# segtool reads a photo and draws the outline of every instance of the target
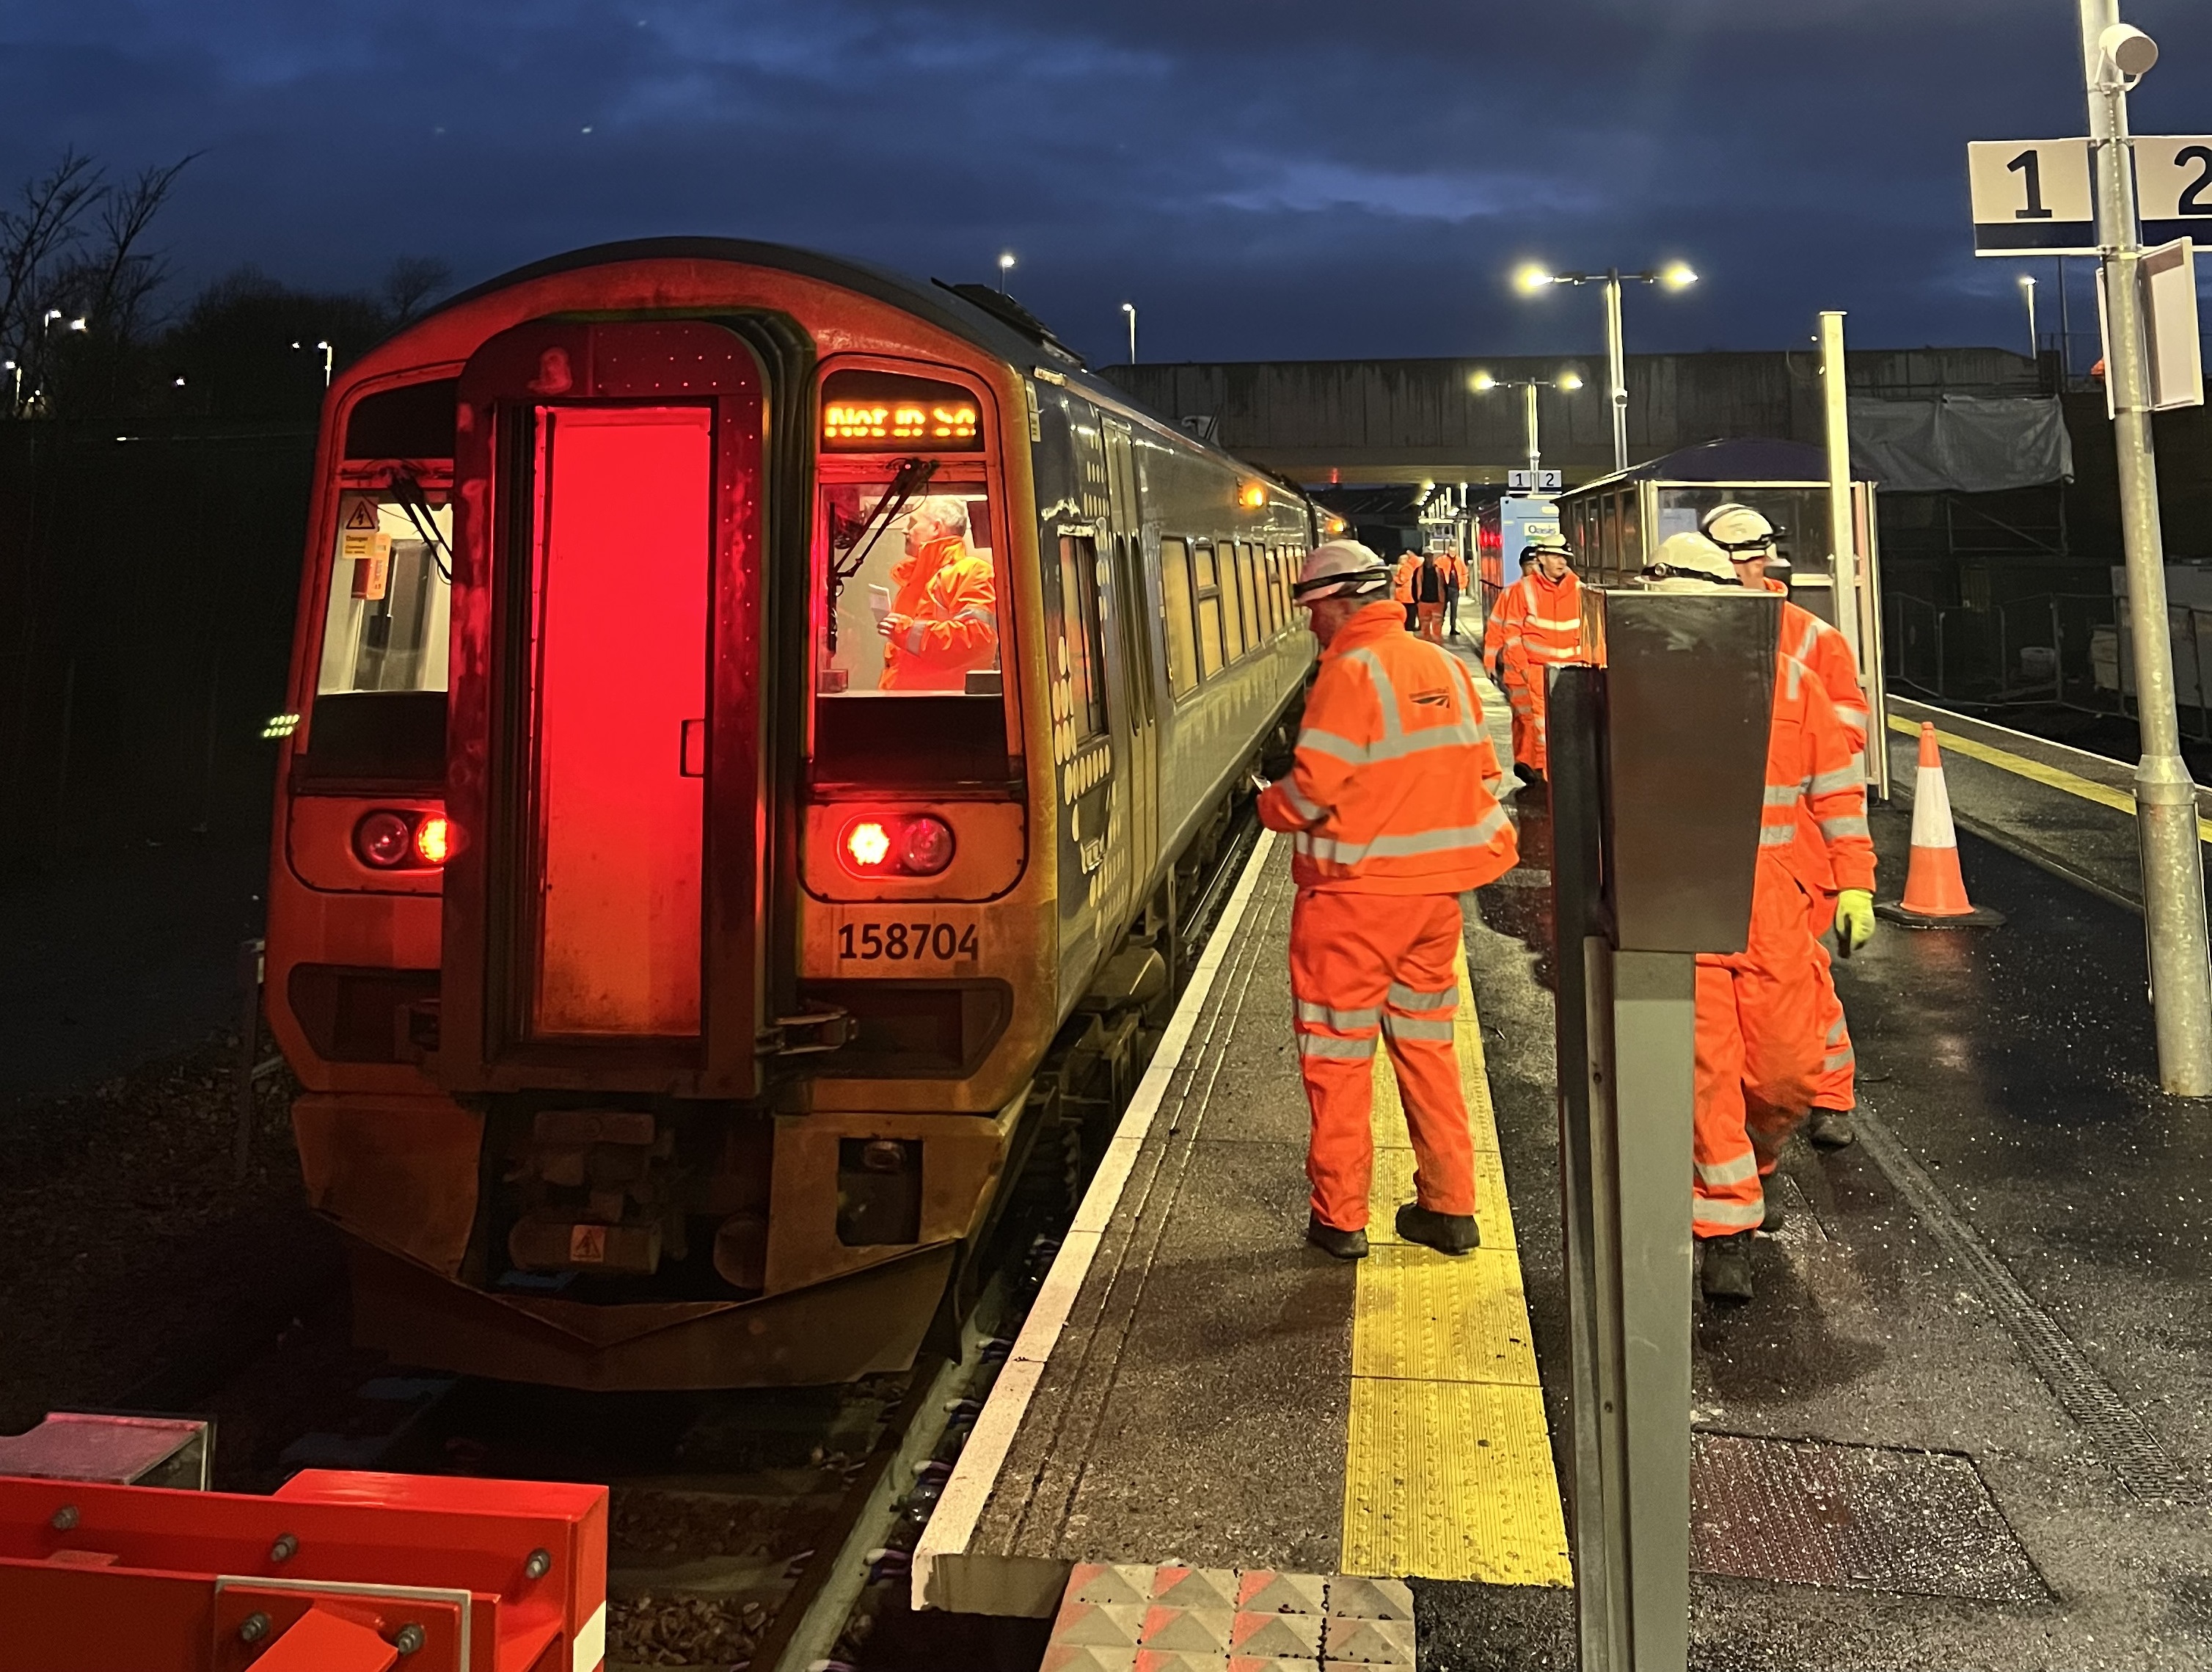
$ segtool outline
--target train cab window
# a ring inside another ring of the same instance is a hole
[[[399,494],[388,489],[341,493],[305,769],[316,777],[439,781],[443,776],[451,595],[451,508],[417,490]]]
[[[1193,549],[1193,576],[1201,680],[1209,679],[1220,672],[1225,662],[1222,589],[1218,581],[1214,549],[1201,543]]]
[[[816,541],[814,777],[822,781],[877,783],[1005,782],[1010,778],[1001,660],[1006,593],[997,515],[980,471],[965,481],[940,468],[918,491],[897,459],[823,483]]]
[[[1170,537],[1161,540],[1161,603],[1170,690],[1177,698],[1190,693],[1200,683],[1188,543]]]
[[[1064,658],[1071,690],[1072,714],[1079,739],[1103,735],[1107,727],[1098,562],[1092,537],[1060,537],[1060,620],[1058,654]]]

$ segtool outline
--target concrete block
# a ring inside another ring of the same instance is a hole
[[[1413,1599],[1409,1588],[1401,1580],[1335,1576],[1328,1583],[1329,1613],[1334,1616],[1383,1620],[1410,1622],[1413,1618]]]
[[[1146,1610],[1143,1605],[1097,1605],[1070,1601],[1065,1603],[1055,1620],[1052,1637],[1054,1642],[1087,1646],[1135,1648]]]
[[[1270,1657],[1261,1658],[1231,1656],[1226,1663],[1227,1672],[1320,1672],[1320,1663],[1312,1659]]]
[[[1145,1604],[1151,1600],[1156,1570],[1146,1565],[1081,1563],[1073,1567],[1066,1589],[1066,1599],[1088,1604],[1122,1606]]]
[[[1322,1576],[1286,1572],[1270,1570],[1254,1570],[1240,1573],[1237,1604],[1240,1612],[1325,1614],[1327,1581]]]
[[[1324,1620],[1316,1614],[1246,1613],[1236,1614],[1231,1628],[1231,1653],[1235,1656],[1316,1658],[1319,1653]]]
[[[1156,1604],[1183,1608],[1234,1610],[1238,1605],[1237,1574],[1232,1570],[1166,1566],[1158,1569],[1151,1601]]]
[[[1145,1612],[1139,1645],[1147,1649],[1226,1656],[1235,1612],[1231,1608],[1180,1608],[1155,1604]]]
[[[1049,1645],[1041,1663],[1040,1672],[1134,1672],[1138,1651],[1132,1646],[1117,1648],[1054,1643]]]
[[[1177,1651],[1139,1649],[1135,1655],[1133,1672],[1221,1672],[1225,1663],[1222,1657],[1209,1653],[1188,1653]]]
[[[1326,1623],[1322,1643],[1322,1657],[1330,1663],[1348,1663],[1411,1668],[1414,1665],[1414,1628],[1413,1623],[1371,1619],[1331,1617]]]

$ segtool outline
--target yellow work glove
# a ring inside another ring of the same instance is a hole
[[[1839,949],[1846,958],[1869,940],[1875,933],[1875,922],[1871,891],[1847,888],[1838,892],[1834,926]]]

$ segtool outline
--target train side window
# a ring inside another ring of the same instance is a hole
[[[451,604],[451,508],[417,492],[402,497],[387,492],[346,491],[340,496],[305,769],[324,777],[392,778],[436,782],[443,776]]]
[[[1197,687],[1199,678],[1188,543],[1180,538],[1166,538],[1160,542],[1161,606],[1167,653],[1170,693],[1180,698]]]
[[[1259,600],[1255,571],[1254,546],[1249,542],[1241,542],[1237,550],[1237,569],[1238,587],[1244,623],[1244,642],[1247,649],[1255,648],[1266,635],[1267,630]]]
[[[1218,581],[1214,548],[1201,542],[1192,551],[1201,680],[1212,678],[1225,664],[1222,592]]]
[[[1097,558],[1093,537],[1062,535],[1059,542],[1060,589],[1060,648],[1070,682],[1073,718],[1079,738],[1086,739],[1104,734],[1107,726]]]
[[[901,498],[892,492],[896,461],[885,461],[879,471],[823,482],[816,529],[814,775],[828,781],[1003,782],[1010,776],[1001,670],[1005,566],[988,489],[981,479],[949,480],[941,470],[927,493]]]
[[[1271,635],[1279,635],[1284,624],[1279,596],[1280,555],[1278,548],[1268,547],[1261,549],[1265,571],[1262,577],[1262,596]]]

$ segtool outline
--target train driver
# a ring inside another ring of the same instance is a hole
[[[963,690],[969,671],[996,666],[998,639],[995,616],[995,580],[990,561],[975,556],[968,548],[969,519],[965,504],[957,498],[939,496],[922,499],[908,518],[904,559],[890,571],[896,587],[890,611],[878,623],[885,641],[882,690],[911,691]]]

